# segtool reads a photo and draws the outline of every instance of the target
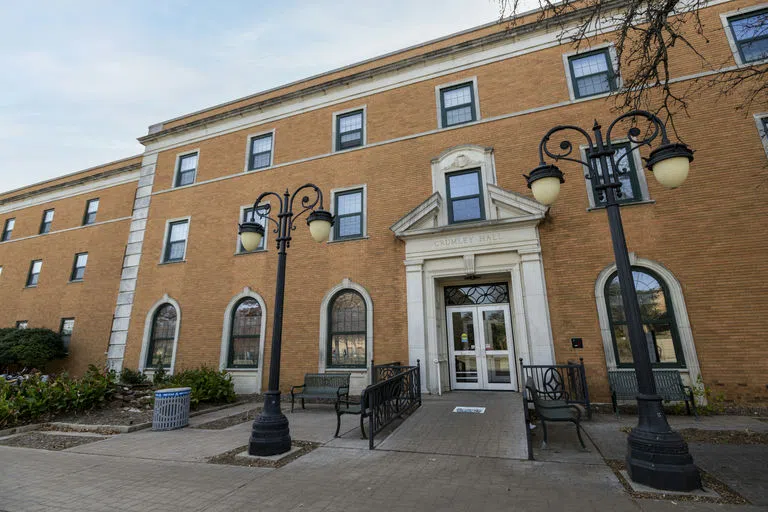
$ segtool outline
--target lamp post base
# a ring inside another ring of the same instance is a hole
[[[249,440],[248,454],[258,456],[269,456],[281,454],[291,450],[291,440],[288,420],[280,409],[280,391],[267,391],[265,395],[265,401],[263,409],[253,423],[251,436]]]
[[[662,407],[662,399],[657,395],[637,395],[639,423],[637,427],[633,428],[628,437],[628,446],[626,458],[626,469],[632,481],[661,490],[690,491],[701,488],[701,477],[688,450],[688,446],[679,433],[672,430],[666,420]]]

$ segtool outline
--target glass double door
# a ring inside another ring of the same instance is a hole
[[[510,313],[508,304],[479,305],[477,306],[451,306],[447,308],[448,337],[452,389],[484,389],[513,390],[517,388],[516,368],[514,359]]]

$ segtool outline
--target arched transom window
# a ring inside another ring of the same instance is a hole
[[[149,346],[147,351],[146,368],[156,368],[160,366],[167,369],[171,367],[175,337],[176,333],[177,313],[173,305],[166,303],[158,308],[153,318],[152,327]]]
[[[366,305],[363,298],[358,292],[351,290],[342,290],[334,296],[329,305],[329,329],[327,353],[327,366],[338,368],[366,368],[366,350],[367,328]]]
[[[227,364],[228,368],[257,368],[259,364],[259,356],[261,340],[260,336],[262,324],[262,310],[258,301],[250,297],[246,297],[239,302],[233,311]]]
[[[652,365],[658,367],[684,367],[685,363],[668,290],[662,279],[652,271],[638,267],[633,267],[633,274],[648,351]],[[617,366],[630,366],[634,363],[629,339],[628,328],[618,280],[618,276],[615,272],[607,282],[605,292]]]

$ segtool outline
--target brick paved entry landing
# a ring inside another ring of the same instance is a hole
[[[376,449],[426,453],[507,458],[512,459],[527,459],[527,448],[521,394],[513,392],[454,391],[439,397],[426,396],[421,407],[380,444]],[[485,414],[461,413],[452,412],[456,406],[485,407]]]

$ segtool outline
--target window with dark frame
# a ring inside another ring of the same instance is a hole
[[[238,303],[232,314],[232,322],[230,334],[227,368],[257,368],[259,364],[260,338],[262,323],[262,310],[257,300],[251,297],[246,297]]]
[[[175,307],[171,304],[166,303],[158,308],[153,318],[150,338],[145,361],[145,368],[157,368],[161,366],[166,369],[170,369],[173,353],[173,349],[176,333],[177,313]]]
[[[99,205],[99,198],[87,200],[83,221],[83,225],[87,225],[95,223]]]
[[[661,278],[650,270],[634,266],[632,270],[641,314],[641,320],[651,362],[653,367],[686,367],[677,327],[673,312],[673,307],[667,286]],[[607,282],[605,288],[605,295],[617,366],[622,367],[633,367],[633,359],[626,317],[617,274],[615,272]]]
[[[33,287],[37,286],[42,266],[42,260],[33,260],[31,263],[27,281],[26,284],[27,287]]]
[[[620,196],[617,196],[617,201],[621,203],[630,203],[644,200],[641,189],[638,176],[638,171],[635,160],[632,154],[627,155],[627,152],[632,148],[628,141],[627,143],[615,143],[616,152],[614,155],[614,160],[617,164],[619,171],[619,180],[621,184],[620,192]],[[592,188],[593,206],[596,207],[605,205],[606,200],[605,191],[597,189],[598,184],[592,180],[588,180]],[[587,154],[591,161],[595,162],[600,176],[602,177],[602,165],[599,159]],[[616,174],[615,169],[611,168],[609,174],[613,176]]]
[[[265,227],[265,236],[263,236],[257,248],[253,251],[246,251],[240,240],[240,236],[238,233],[238,252],[243,253],[263,251],[265,249],[266,233],[266,216],[263,214],[266,213],[266,208],[260,207],[259,209],[262,213],[258,212],[254,216],[254,209],[251,207],[243,209],[243,222],[250,222],[257,223]]]
[[[359,238],[364,235],[363,228],[363,217],[364,213],[363,194],[363,189],[356,189],[336,193],[334,198],[335,204],[334,240],[338,240],[355,238]]]
[[[468,83],[447,87],[440,89],[441,113],[442,127],[447,127],[471,122],[476,120],[476,110],[473,83]]]
[[[345,289],[337,293],[330,302],[328,313],[328,335],[326,359],[327,367],[332,368],[366,368],[367,321],[366,306],[364,299],[359,293],[353,290]]]
[[[480,171],[477,169],[446,174],[446,193],[448,200],[448,220],[451,224],[485,219],[482,195],[482,187]]]
[[[172,222],[169,225],[163,262],[174,262],[183,261],[185,256],[185,251],[188,235],[188,220]]]
[[[572,56],[568,58],[574,95],[578,99],[610,92],[617,89],[617,82],[609,49],[604,48],[597,50]]]
[[[45,234],[50,232],[52,224],[54,217],[54,209],[44,210],[41,224],[39,234]]]
[[[745,14],[728,18],[729,25],[742,62],[747,63],[768,59],[768,9],[762,9],[757,11],[753,11]]]
[[[15,224],[15,218],[10,218],[5,221],[1,239],[2,242],[7,241],[11,239],[12,234]]]
[[[22,321],[17,321],[16,324],[15,323],[17,329],[27,329],[28,327],[28,321],[26,320],[20,320]]]
[[[192,153],[179,157],[175,183],[175,187],[185,186],[194,183],[196,175],[196,171],[198,164],[198,153]]]
[[[88,257],[88,253],[79,253],[75,255],[70,281],[79,281],[83,280],[87,262]]]
[[[59,333],[64,347],[65,351],[68,352],[71,341],[72,334],[74,326],[75,318],[62,318],[61,320]]]
[[[255,170],[265,168],[270,166],[272,161],[272,156],[273,136],[271,133],[264,135],[258,136],[251,138],[248,170]]]
[[[336,151],[362,146],[364,138],[364,114],[363,110],[358,110],[353,112],[336,115]]]

